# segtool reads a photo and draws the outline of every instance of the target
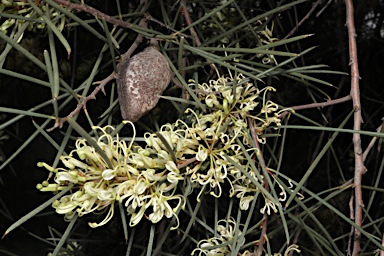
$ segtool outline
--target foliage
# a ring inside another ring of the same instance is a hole
[[[0,57],[0,72],[3,76],[1,87],[14,83],[30,98],[19,105],[5,99],[0,109],[7,116],[0,126],[0,133],[16,134],[16,125],[34,125],[26,129],[29,136],[14,148],[9,146],[0,168],[3,173],[11,173],[14,159],[22,161],[27,157],[21,153],[34,145],[40,147],[27,170],[35,169],[27,183],[41,204],[32,201],[16,215],[10,214],[5,203],[1,213],[6,219],[4,245],[1,250],[10,255],[14,250],[6,244],[13,239],[11,234],[42,214],[44,221],[39,225],[50,231],[43,234],[32,228],[26,228],[32,238],[43,242],[50,251],[50,255],[288,255],[342,255],[349,247],[351,227],[362,232],[363,253],[377,253],[381,246],[383,217],[376,214],[380,207],[375,208],[383,167],[377,164],[372,176],[376,182],[366,184],[365,226],[359,227],[350,218],[348,203],[353,182],[350,145],[339,143],[356,131],[347,128],[353,111],[352,104],[344,105],[336,118],[334,112],[324,111],[318,107],[332,106],[337,109],[334,82],[346,73],[328,70],[327,66],[309,61],[317,53],[308,33],[284,38],[288,31],[295,28],[294,15],[301,15],[302,6],[309,7],[305,0],[276,2],[266,1],[139,1],[109,3],[101,1],[86,2],[14,0],[1,2],[0,37],[4,43]],[[157,106],[136,123],[121,120],[114,81],[102,80],[116,70],[119,60],[132,49],[137,53],[153,38],[158,40],[162,53],[169,62],[174,78]],[[61,219],[47,214],[62,213],[69,226],[55,225]],[[376,140],[384,135],[368,131],[357,131]],[[4,176],[3,183],[5,188],[15,177]],[[105,88],[95,86],[97,81],[107,81]],[[17,179],[24,179],[20,170],[16,168]],[[370,162],[381,152],[374,151]],[[329,100],[314,106],[325,98]],[[25,116],[33,117],[32,123]],[[105,96],[97,92],[105,90]]]

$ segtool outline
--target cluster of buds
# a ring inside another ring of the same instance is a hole
[[[37,186],[42,191],[58,191],[73,184],[72,192],[53,203],[54,208],[69,219],[76,213],[80,216],[93,212],[108,211],[107,217],[99,223],[89,223],[93,227],[103,225],[112,218],[116,202],[124,203],[130,217],[130,225],[135,226],[144,216],[155,224],[164,217],[177,217],[176,211],[185,205],[186,200],[178,188],[179,183],[191,183],[193,188],[199,190],[196,200],[200,200],[202,193],[207,191],[216,198],[222,195],[222,184],[227,180],[231,186],[230,195],[240,198],[241,209],[246,210],[256,194],[261,192],[265,199],[265,207],[261,210],[270,214],[270,209],[276,212],[276,206],[279,202],[272,201],[258,189],[263,185],[263,176],[249,164],[246,154],[249,154],[251,158],[256,159],[257,150],[252,147],[248,137],[248,121],[253,122],[258,131],[257,139],[264,144],[266,139],[260,136],[271,123],[280,124],[279,114],[284,110],[279,111],[276,104],[271,101],[266,101],[266,92],[274,89],[270,87],[259,90],[244,77],[240,75],[234,78],[225,76],[207,84],[198,85],[198,97],[207,104],[207,112],[200,113],[188,108],[184,120],[178,120],[174,123],[163,125],[158,132],[144,134],[145,147],[135,144],[133,138],[129,145],[117,137],[112,137],[108,132],[114,129],[109,126],[104,128],[96,127],[102,133],[96,142],[105,154],[101,154],[84,139],[78,139],[74,150],[67,156],[62,156],[61,161],[66,168],[54,168],[44,163],[38,163],[55,174],[53,185],[46,180]],[[286,200],[285,189],[277,183],[282,191],[280,201]]]

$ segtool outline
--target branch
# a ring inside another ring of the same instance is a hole
[[[354,20],[354,9],[352,0],[346,0],[346,22],[348,30],[350,63],[351,67],[351,93],[353,104],[355,110],[354,117],[354,121],[353,130],[361,130],[361,126],[362,120],[360,98],[359,81],[360,77],[359,74],[357,53],[356,34]],[[362,213],[363,201],[361,183],[363,174],[365,169],[361,145],[361,138],[359,133],[353,133],[353,139],[355,162],[354,184],[355,192],[355,222],[357,226],[362,227]],[[361,233],[358,229],[354,229],[354,242],[352,255],[357,256],[361,248],[360,242],[361,238]]]
[[[269,215],[265,212],[263,217],[262,226],[262,231],[260,237],[259,243],[256,255],[261,255],[263,251],[263,246],[266,241],[267,235],[268,219]],[[257,139],[257,134],[256,136],[254,125],[253,127],[252,119],[248,117],[248,124],[250,128],[252,138],[260,155],[260,160],[261,158],[260,164],[266,168],[266,164],[264,160],[263,154]],[[270,190],[268,182],[265,176],[264,179],[265,189],[269,192]]]
[[[192,23],[186,4],[185,0],[181,0],[180,3],[180,11],[185,18],[186,23],[188,26]],[[189,29],[191,34],[195,41],[197,47],[198,45],[198,48],[202,44],[194,28],[195,27],[192,27]],[[210,64],[212,72],[213,71],[214,71],[218,72],[216,67],[214,63]],[[208,62],[210,61],[208,60],[207,60]]]
[[[313,5],[311,9],[302,19],[286,36],[282,39],[286,39],[288,38],[296,31],[297,31],[299,26],[302,25],[302,24],[305,20],[309,18],[309,17],[313,12],[317,6],[318,6],[321,1],[322,0],[318,0],[315,4],[314,2]]]
[[[55,122],[55,125],[46,131],[50,132],[57,128],[61,128],[66,121],[67,121],[68,117],[72,118],[82,109],[86,109],[86,104],[89,100],[93,100],[97,98],[96,97],[97,93],[101,90],[105,95],[104,87],[108,82],[114,79],[116,79],[117,75],[118,74],[114,72],[106,78],[101,81],[97,82],[94,83],[96,84],[100,84],[94,90],[91,94],[81,100],[81,101],[77,106],[67,117],[61,118],[60,118],[58,122]]]
[[[75,109],[66,117],[62,118],[55,122],[55,125],[46,131],[50,132],[57,128],[62,128],[63,124],[68,120],[68,117],[73,118],[77,114],[78,114],[81,109],[86,109],[86,103],[90,100],[96,99],[96,96],[100,90],[105,94],[104,88],[107,83],[112,80],[117,78],[118,74],[114,71],[106,78],[100,81],[93,83],[95,84],[99,84],[90,95],[82,99]],[[143,36],[139,33],[131,46],[126,53],[122,54],[120,62],[129,60],[131,56],[138,46],[143,39]],[[142,18],[139,23],[138,26],[142,28],[147,28],[147,18]],[[54,0],[57,2],[66,2],[69,6],[75,5],[75,7],[85,7],[83,5],[79,5],[73,4],[63,0]],[[85,6],[87,8],[92,11],[94,15],[101,15],[101,12],[93,8]],[[141,11],[144,11],[144,5]],[[143,0],[142,3],[147,3]],[[106,16],[108,15],[102,14]]]
[[[371,140],[371,141],[365,150],[363,154],[363,161],[365,161],[370,151],[373,147],[375,143],[378,138],[379,137],[373,137]],[[383,124],[379,126],[376,130],[378,132],[382,132]],[[384,118],[380,119],[384,122]]]
[[[325,102],[318,103],[314,103],[302,105],[287,107],[289,109],[296,110],[300,110],[314,108],[324,107],[333,105],[341,103],[348,101],[352,98],[351,95],[349,95],[338,99],[330,100],[329,100]],[[280,115],[281,119],[282,118],[286,116],[289,112],[285,112]]]
[[[55,3],[68,7],[69,9],[73,9],[79,12],[83,11],[91,14],[95,17],[99,19],[103,19],[110,23],[114,24],[114,25],[126,28],[135,29],[140,30],[140,26],[136,25],[133,24],[125,21],[119,20],[104,13],[98,10],[84,4],[76,4],[69,2],[71,1],[63,0],[54,0]]]
[[[351,243],[353,236],[355,228],[353,227],[351,227],[351,230],[349,236],[348,242],[348,246],[346,252],[347,252],[347,256],[350,256],[351,254]],[[354,220],[355,218],[353,204],[354,198],[353,194],[352,194],[349,201],[350,217],[351,220]]]

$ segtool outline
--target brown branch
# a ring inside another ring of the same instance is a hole
[[[322,0],[319,0],[315,3],[313,3],[311,10],[307,13],[295,27],[286,35],[283,39],[289,38],[295,31],[297,31],[299,26],[301,26],[304,21],[309,18],[309,17],[313,12],[317,6],[318,6],[321,1]]]
[[[169,26],[162,22],[154,18],[148,13],[144,13],[146,19],[150,21],[152,21],[169,30],[175,33],[172,35],[179,35],[185,38],[190,38],[192,37],[183,33],[181,33],[175,29],[170,26]]]
[[[330,100],[329,100],[325,102],[317,103],[313,103],[309,104],[301,105],[296,106],[288,107],[288,109],[296,110],[300,110],[314,108],[324,107],[333,105],[345,102],[351,100],[351,95],[349,95],[338,99]],[[281,118],[287,115],[290,112],[285,112],[280,115]]]
[[[189,14],[188,10],[186,6],[185,0],[181,0],[180,3],[180,11],[185,18],[187,25],[190,25],[192,23]],[[189,29],[191,34],[194,39],[197,46],[200,46],[202,44],[194,28],[192,27]]]
[[[81,109],[86,109],[86,104],[89,100],[93,100],[96,99],[96,96],[100,90],[105,94],[104,87],[108,82],[114,79],[116,79],[117,75],[118,74],[114,72],[106,78],[101,81],[93,83],[96,84],[100,84],[94,90],[91,94],[86,97],[83,98],[77,106],[67,117],[61,118],[60,118],[58,122],[55,122],[55,125],[46,131],[50,132],[57,128],[61,128],[66,121],[67,121],[68,117],[72,118],[77,114],[78,114]]]
[[[259,243],[256,255],[261,255],[263,251],[263,246],[266,240],[267,229],[268,223],[268,214],[265,212],[263,217],[262,230],[260,237]],[[258,142],[256,133],[251,118],[248,118],[248,123],[251,133],[252,138],[260,155],[260,159],[261,159],[260,165],[264,166],[266,169],[266,166],[262,152],[262,151]],[[269,193],[270,189],[266,177],[264,177],[264,186],[265,188]]]
[[[189,27],[190,24],[192,24],[191,18],[190,18],[188,10],[186,6],[185,0],[181,0],[180,3],[180,10],[185,19],[186,23]],[[193,26],[190,28],[189,29],[191,34],[195,41],[197,47],[198,45],[198,48],[202,44]],[[218,72],[216,66],[212,63],[213,64],[210,64],[212,72],[213,71],[214,71]],[[210,62],[209,60],[206,61]]]
[[[351,67],[351,93],[353,104],[355,110],[354,117],[354,121],[353,130],[361,130],[361,126],[362,120],[360,98],[359,81],[360,77],[359,74],[357,53],[356,34],[354,20],[354,9],[352,0],[346,0],[346,22],[348,30],[350,63]],[[360,134],[354,132],[353,139],[355,162],[354,184],[355,192],[355,224],[360,227],[362,226],[362,215],[363,200],[361,184],[362,180],[362,176],[365,170],[363,159]],[[358,229],[354,229],[354,242],[352,255],[357,256],[361,249],[360,241],[361,239],[361,233]]]
[[[137,48],[142,41],[143,40],[143,36],[140,34],[138,34],[135,40],[131,46],[127,51],[127,52],[122,55],[121,58],[120,62],[122,62],[129,59],[133,53]],[[144,18],[140,20],[139,25],[146,28],[148,24],[147,25],[147,20]]]
[[[119,26],[124,28],[128,28],[137,31],[135,32],[141,31],[143,27],[139,25],[136,25],[120,19],[117,19],[102,12],[98,10],[84,4],[76,4],[69,2],[71,1],[63,0],[52,0],[58,4],[68,7],[69,9],[73,9],[79,12],[86,12],[90,14],[99,19],[103,19],[108,22],[114,25],[115,26]],[[176,35],[181,35],[185,37],[190,37],[186,35],[177,31],[169,26],[155,19],[149,14],[142,11],[144,16],[147,20],[151,20],[170,30],[174,32],[173,36]],[[147,5],[147,0],[143,1],[142,0],[143,10],[146,3]]]
[[[350,219],[353,220],[355,219],[354,210],[354,203],[353,205],[354,198],[353,193],[350,198],[349,204],[350,214]],[[348,256],[352,255],[351,254],[351,243],[353,236],[354,232],[354,228],[352,225],[351,230],[349,235],[348,246],[346,251]]]
[[[363,154],[363,161],[365,162],[366,159],[370,151],[373,147],[375,143],[378,138],[379,137],[373,137],[371,140],[371,141],[365,150]],[[383,127],[383,124],[379,126],[376,130],[377,132],[381,132]],[[382,121],[384,121],[384,118],[382,118]]]
[[[196,161],[196,157],[192,157],[194,158],[184,160],[179,162],[178,164],[177,162],[177,168],[179,169],[183,168]]]
[[[117,73],[114,71],[106,78],[100,81],[92,83],[95,84],[99,84],[94,90],[91,94],[81,100],[77,106],[67,117],[61,118],[55,122],[54,126],[46,130],[49,132],[57,128],[62,128],[63,124],[67,121],[68,117],[73,118],[77,114],[78,114],[81,109],[86,109],[86,103],[90,100],[96,99],[96,96],[100,90],[105,94],[104,88],[107,83],[112,80],[117,78]],[[126,53],[122,54],[120,62],[128,60],[136,49],[140,43],[143,39],[143,36],[140,34],[138,34],[135,40],[127,51]],[[147,19],[143,17],[140,21],[138,26],[142,28],[147,28]],[[97,10],[89,7],[92,10],[97,11],[97,13],[102,13]],[[146,0],[142,0],[142,4],[146,4]],[[71,6],[76,4],[69,3]],[[144,5],[141,10],[144,11]],[[85,6],[83,5],[75,5],[77,6]],[[63,0],[56,0],[61,1]]]
[[[69,2],[71,1],[63,0],[54,0],[55,3],[68,7],[69,9],[73,9],[79,12],[83,11],[91,14],[95,17],[97,18],[106,20],[108,22],[121,27],[139,30],[140,26],[124,21],[117,19],[106,14],[98,10],[84,4],[76,4]]]

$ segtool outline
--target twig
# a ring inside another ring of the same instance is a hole
[[[319,17],[330,4],[332,1],[333,0],[329,0],[325,5],[320,11],[316,13],[316,17]]]
[[[116,79],[117,75],[118,74],[114,72],[111,74],[106,78],[101,81],[97,82],[96,83],[100,84],[94,90],[91,94],[81,100],[81,101],[77,106],[67,117],[61,118],[57,121],[56,121],[54,126],[46,130],[50,132],[57,128],[62,128],[63,124],[67,121],[68,117],[72,118],[82,109],[86,109],[86,104],[89,100],[93,100],[97,98],[96,97],[97,93],[101,90],[105,95],[104,87],[108,82],[114,79]]]
[[[143,40],[143,36],[140,34],[138,34],[135,40],[132,44],[130,48],[127,51],[127,52],[122,55],[121,58],[120,62],[124,61],[129,59],[133,53],[137,48],[142,41]],[[140,26],[147,27],[147,20],[144,18],[140,20],[139,25]]]
[[[354,227],[351,227],[351,231],[349,235],[348,246],[346,252],[347,252],[347,256],[350,256],[351,254],[351,242],[353,237],[354,231]],[[354,197],[352,193],[349,203],[350,215],[350,219],[353,220],[355,219],[354,214],[354,209],[353,205]]]
[[[302,105],[295,106],[289,107],[287,108],[294,110],[300,110],[313,108],[324,107],[333,105],[341,103],[348,101],[352,99],[351,95],[350,95],[337,99],[331,100],[324,102],[318,103],[314,103]],[[290,112],[285,112],[281,114],[280,117],[283,117],[289,113]]]
[[[377,137],[373,137],[371,140],[371,141],[365,150],[363,154],[363,161],[365,161],[370,151],[374,145],[376,141],[379,138]],[[379,126],[376,130],[377,132],[381,132],[382,128],[383,128],[383,124]],[[382,118],[382,121],[384,121],[384,118]]]
[[[359,86],[359,78],[360,80],[358,65],[357,53],[356,34],[354,20],[354,9],[352,0],[346,0],[346,22],[348,30],[350,63],[351,67],[351,93],[353,104],[355,110],[354,117],[354,121],[353,130],[361,130],[362,117],[361,114],[360,93]],[[355,224],[360,227],[362,226],[362,213],[363,201],[361,183],[363,174],[365,169],[362,152],[360,134],[354,132],[353,139],[355,162],[354,184],[355,192]],[[352,255],[357,256],[361,248],[360,242],[361,238],[361,233],[358,229],[354,229],[354,242]]]
[[[75,109],[70,113],[67,117],[61,118],[55,122],[54,126],[46,130],[50,132],[57,128],[62,128],[63,125],[67,120],[69,116],[71,118],[78,114],[81,109],[86,109],[86,103],[90,100],[96,99],[96,96],[100,90],[105,94],[104,88],[106,84],[112,80],[117,78],[117,74],[114,70],[108,77],[100,81],[92,83],[95,84],[99,84],[90,95],[82,99]],[[135,40],[132,44],[130,48],[121,57],[120,62],[128,60],[137,48],[140,43],[143,39],[143,36],[140,34],[138,34]],[[147,28],[147,18],[142,18],[139,23],[138,26],[142,28]],[[101,15],[99,11],[90,7],[86,10],[91,10],[93,15]],[[145,11],[145,7],[146,0],[142,0],[143,7],[141,11]],[[84,7],[84,5],[79,5],[68,3],[70,6],[75,5],[78,7]],[[57,2],[68,2],[61,0],[54,0]]]
[[[313,4],[311,9],[301,20],[285,37],[283,39],[289,38],[294,32],[298,30],[298,28],[305,20],[309,18],[309,17],[313,12],[317,6],[318,6],[321,1],[322,0],[318,0],[317,2]]]
[[[267,229],[268,223],[268,214],[264,212],[262,227],[262,231],[260,237],[259,243],[256,255],[261,255],[263,251],[263,246],[266,240]],[[260,155],[261,162],[259,163],[263,166],[266,167],[266,166],[262,152],[262,151],[258,142],[256,132],[255,134],[255,129],[253,125],[252,120],[251,118],[248,118],[248,123],[251,133],[252,138]],[[265,176],[264,179],[265,188],[269,193],[270,188],[266,178]]]
[[[101,19],[103,19],[112,24],[118,26],[126,28],[135,29],[140,29],[140,26],[124,21],[117,19],[106,14],[98,10],[84,4],[76,4],[66,0],[54,0],[55,3],[68,7],[69,9],[73,9],[79,12],[81,11],[86,12],[91,14],[95,17]]]
[[[180,3],[180,10],[182,14],[185,18],[186,24],[188,25],[192,24],[191,18],[190,18],[188,10],[186,6],[185,0],[181,0]],[[198,45],[198,48],[202,44],[194,28],[192,27],[189,29],[191,34],[195,41],[197,47]],[[210,64],[212,72],[213,71],[214,71],[218,72],[216,66],[212,63],[213,64]],[[210,62],[209,60],[206,61]]]
[[[180,10],[182,14],[185,18],[187,25],[190,25],[192,23],[189,14],[188,10],[186,6],[185,0],[181,0],[180,3]],[[197,46],[200,46],[202,44],[194,28],[192,27],[189,29],[191,34],[194,39]]]
[[[194,158],[183,160],[185,161],[182,161],[177,164],[177,168],[179,169],[183,168],[196,161],[196,157],[192,157]]]
[[[147,20],[152,21],[169,30],[174,32],[173,36],[174,35],[179,35],[185,38],[190,38],[192,37],[183,33],[181,33],[175,29],[158,20],[154,18],[148,13],[144,13],[145,17]]]

